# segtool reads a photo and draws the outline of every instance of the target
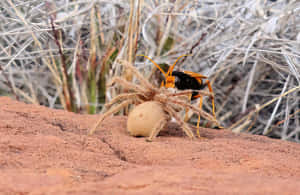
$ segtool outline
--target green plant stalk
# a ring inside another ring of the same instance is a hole
[[[97,95],[97,84],[95,76],[95,72],[91,71],[89,71],[88,76],[88,87],[89,93],[88,91],[89,97],[89,103],[90,105],[88,107],[88,113],[91,114],[95,114],[96,112]]]
[[[90,37],[91,41],[90,52],[90,57],[89,61],[90,61],[88,72],[88,103],[89,101],[88,112],[90,114],[95,114],[97,110],[97,76],[96,78],[97,67],[99,64],[97,61],[97,56],[99,56],[97,50],[98,52],[99,47],[97,47],[98,41],[101,39],[97,37],[97,17],[95,7],[91,10],[90,19],[91,22],[90,27]]]
[[[98,101],[100,103],[105,103],[106,91],[106,77],[105,77],[108,73],[108,72],[111,67],[113,60],[114,62],[118,54],[119,50],[117,48],[113,48],[109,51],[108,52],[108,56],[103,60],[104,62],[101,69],[100,74],[99,82],[98,87],[99,94]]]
[[[105,103],[105,99],[106,87],[106,79],[105,77],[107,73],[108,67],[107,69],[108,65],[107,63],[102,65],[104,66],[103,67],[100,73],[100,75],[98,87],[99,94],[98,101],[100,103]]]
[[[166,53],[170,50],[171,50],[175,42],[173,38],[169,36],[165,42],[162,49],[161,55],[165,54]]]

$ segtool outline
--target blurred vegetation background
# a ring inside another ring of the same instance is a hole
[[[179,62],[175,69],[194,71],[209,77],[215,93],[217,116],[223,126],[230,128],[235,132],[247,132],[299,142],[300,130],[299,106],[300,70],[300,2],[296,0],[178,0],[57,0],[50,1],[32,0],[0,0],[0,95],[7,95],[29,103],[43,105],[53,108],[65,109],[73,112],[94,114],[101,111],[103,104],[117,94],[119,89],[107,89],[106,84],[114,75],[121,75],[135,82],[130,72],[121,69],[116,59],[124,59],[132,63],[147,77],[156,76],[152,63],[141,57],[135,58],[139,54],[146,54],[158,63],[172,64],[179,55],[192,54]],[[210,101],[205,101],[204,109],[211,112]]]

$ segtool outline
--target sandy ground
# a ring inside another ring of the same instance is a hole
[[[236,135],[227,130],[200,129],[203,139],[191,140],[185,136],[177,125],[172,123],[152,142],[146,142],[144,138],[131,137],[126,131],[126,117],[109,117],[92,137],[87,135],[87,129],[95,123],[98,116],[80,115],[60,110],[53,110],[41,106],[29,105],[14,101],[6,97],[0,97],[0,194],[160,194],[300,194],[300,144],[270,139],[266,137],[242,134]]]

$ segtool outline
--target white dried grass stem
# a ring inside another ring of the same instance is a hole
[[[277,101],[277,102],[269,119],[266,126],[265,127],[263,131],[263,135],[266,135],[268,132],[269,128],[271,124],[274,119],[274,117],[277,111],[282,99],[282,97],[280,97]],[[290,78],[290,74],[287,78],[281,93],[280,96],[282,96],[285,92],[288,85]]]

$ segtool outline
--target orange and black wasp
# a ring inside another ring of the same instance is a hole
[[[199,93],[199,90],[201,90],[207,87],[208,87],[209,91],[212,95],[210,96],[212,103],[212,113],[215,118],[216,118],[215,111],[215,105],[213,91],[212,87],[209,80],[208,81],[207,77],[198,73],[193,72],[189,71],[173,71],[176,64],[179,60],[181,58],[188,55],[183,55],[179,56],[173,64],[173,65],[169,67],[167,73],[155,62],[150,58],[149,57],[144,55],[139,55],[146,58],[152,62],[160,71],[164,76],[165,80],[161,82],[161,87],[172,88],[176,88],[179,90],[192,90],[192,93],[190,97],[191,101],[199,98],[199,108],[202,109],[203,99],[203,95]],[[200,119],[200,115],[198,116],[197,127],[199,128]],[[206,79],[205,81],[203,80]]]

